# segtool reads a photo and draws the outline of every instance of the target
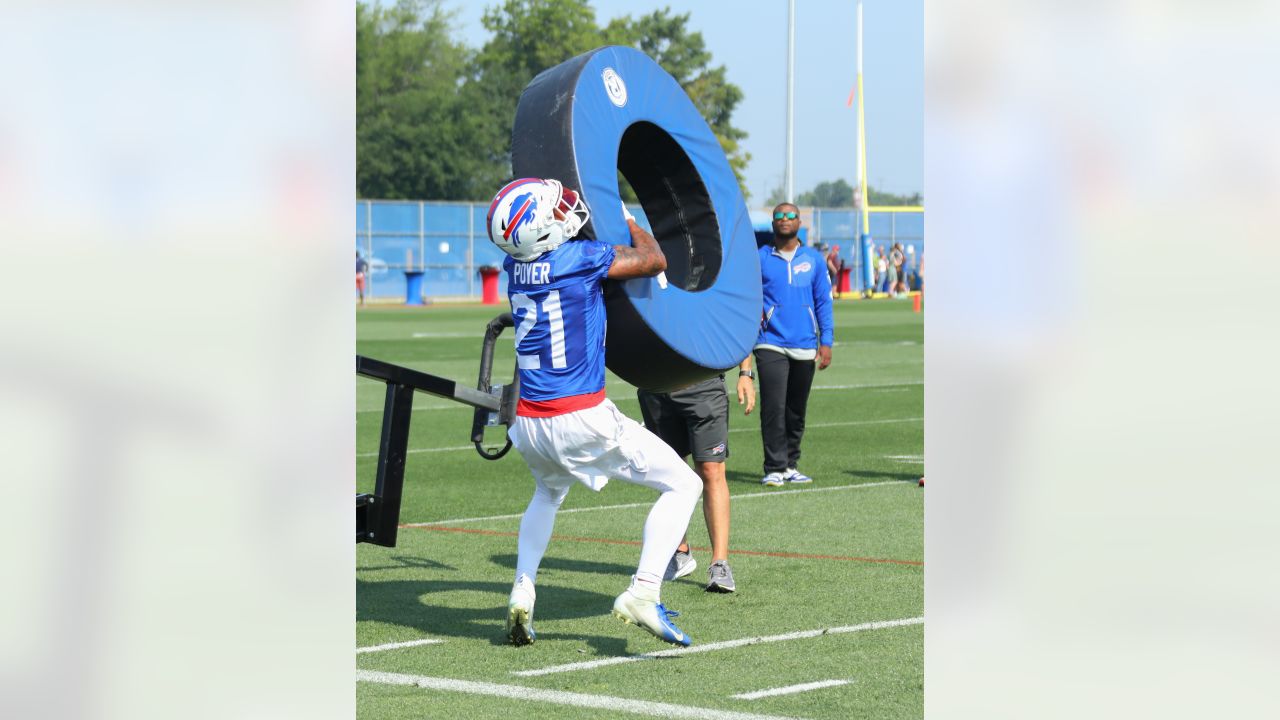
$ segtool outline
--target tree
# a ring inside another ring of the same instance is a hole
[[[673,15],[669,7],[635,19],[628,15],[611,21],[602,33],[607,44],[631,46],[645,52],[675,79],[689,96],[716,136],[742,189],[744,197],[750,196],[743,182],[743,174],[751,156],[741,148],[740,143],[747,136],[746,132],[732,125],[732,114],[743,97],[742,89],[727,81],[725,66],[709,67],[712,59],[700,32],[689,32],[687,25],[691,14]]]
[[[854,188],[842,178],[837,180],[821,182],[809,191],[800,193],[794,201],[798,206],[828,207],[832,208],[853,207],[853,198]],[[918,192],[908,196],[898,195],[877,190],[873,187],[867,186],[871,207],[886,206],[914,206],[923,204],[922,195]],[[774,206],[785,201],[783,187],[779,186],[770,193],[768,204]]]
[[[899,195],[877,190],[868,184],[868,193],[871,206],[918,206],[923,205],[922,193],[916,192],[910,195]]]
[[[825,181],[820,183],[812,190],[799,196],[797,203],[802,205],[822,207],[853,207],[853,198],[854,188],[842,178],[835,181]]]
[[[525,87],[538,73],[600,45],[601,37],[593,10],[586,0],[507,0],[502,6],[486,9],[481,22],[493,35],[476,56],[470,78],[462,89],[474,121],[484,124],[489,130],[486,146],[473,149],[487,165],[482,175],[489,189],[476,197],[486,197],[494,192],[504,179],[509,178],[511,137],[518,100]]]
[[[450,40],[451,13],[442,11],[439,0],[401,0],[390,8],[357,2],[357,191],[362,197],[395,198],[470,199],[477,196],[471,180],[478,170],[478,157],[464,150],[477,142],[483,131],[469,118],[457,91],[471,57],[468,50]]]
[[[357,2],[357,191],[364,197],[474,200],[489,197],[510,175],[511,132],[520,95],[535,74],[604,44],[631,45],[651,55],[680,83],[715,133],[740,183],[749,157],[738,145],[746,134],[732,125],[731,115],[742,98],[741,89],[727,81],[724,66],[713,67],[700,33],[687,31],[688,15],[674,15],[667,9],[637,19],[619,18],[602,31],[588,0],[508,0],[486,10],[481,21],[492,37],[476,52],[450,40],[451,13],[441,10],[441,0],[401,0],[389,8],[370,2]]]

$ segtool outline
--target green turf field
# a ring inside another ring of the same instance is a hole
[[[923,715],[923,492],[915,483],[923,473],[923,319],[905,301],[837,301],[834,364],[815,376],[800,469],[816,480],[811,486],[762,488],[758,414],[745,417],[732,405],[727,473],[732,499],[730,558],[739,592],[729,595],[704,593],[710,547],[699,507],[688,528],[699,567],[692,575],[663,585],[664,604],[683,613],[676,622],[695,642],[681,651],[610,615],[613,598],[625,588],[638,560],[640,531],[654,492],[614,480],[600,494],[575,486],[565,502],[537,582],[536,644],[519,648],[503,644],[503,619],[514,570],[519,515],[529,500],[533,482],[516,452],[497,462],[482,460],[469,444],[471,407],[416,393],[401,515],[402,528],[395,548],[359,544],[357,558],[358,713],[367,720],[410,718],[508,718],[518,714],[559,718],[685,717],[690,718],[917,718]],[[357,353],[474,384],[484,326],[502,307],[363,308],[357,315]],[[372,491],[385,384],[357,378],[357,491]],[[606,392],[624,413],[640,420],[634,388],[609,373]],[[499,341],[494,380],[510,377],[514,356],[511,329]],[[795,690],[785,694],[752,695],[775,689]],[[489,437],[498,444],[502,429],[493,428]],[[388,649],[382,645],[433,641]]]

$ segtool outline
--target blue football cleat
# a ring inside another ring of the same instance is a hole
[[[691,638],[672,623],[671,619],[679,615],[676,611],[667,609],[662,603],[641,599],[629,589],[615,599],[613,614],[625,622],[639,626],[664,641],[684,646],[690,646],[692,642]]]

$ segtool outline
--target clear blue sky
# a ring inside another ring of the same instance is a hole
[[[749,133],[744,146],[752,157],[745,174],[752,207],[762,204],[772,189],[782,185],[785,161],[787,0],[703,0],[699,2],[656,2],[652,0],[591,0],[600,26],[620,15],[640,16],[669,6],[676,13],[690,13],[690,29],[701,32],[715,65],[726,65],[728,79],[742,89],[745,96],[733,115],[733,124]],[[923,191],[923,0],[864,0],[864,61],[869,182],[879,189],[899,193]],[[852,184],[855,177],[856,115],[845,103],[856,77],[856,0],[796,0],[795,192],[800,193],[823,181],[843,178]],[[485,8],[499,3],[445,0],[445,6],[458,9],[459,35],[469,45],[478,49],[489,37],[479,22]]]

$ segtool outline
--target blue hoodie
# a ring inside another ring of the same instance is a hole
[[[756,342],[786,348],[815,349],[820,346],[831,346],[833,342],[833,327],[831,289],[825,259],[821,253],[809,247],[799,245],[790,263],[777,252],[771,243],[759,248],[764,300],[760,334]]]

